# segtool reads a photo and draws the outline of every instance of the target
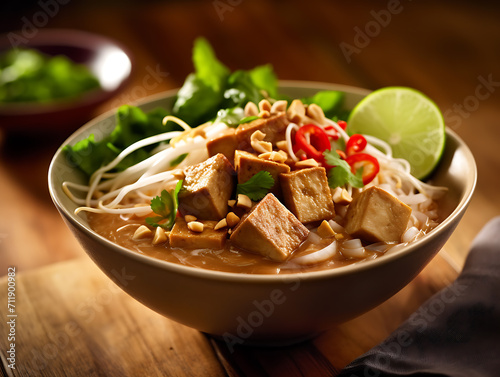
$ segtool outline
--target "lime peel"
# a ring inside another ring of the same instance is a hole
[[[443,154],[445,142],[445,126],[443,116],[436,104],[426,96],[415,89],[404,87],[387,87],[375,91],[369,94],[356,105],[349,116],[347,132],[351,135],[357,133],[371,135],[388,143],[391,147],[395,158],[403,158],[411,164],[411,174],[419,179],[424,179],[433,171]]]

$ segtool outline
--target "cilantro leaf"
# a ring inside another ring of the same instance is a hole
[[[213,118],[213,115],[216,114],[223,99],[222,92],[216,91],[195,74],[191,73],[187,77],[183,85],[178,92],[172,111],[172,114],[183,120],[193,127],[197,126]]]
[[[241,124],[247,123],[260,118],[257,116],[250,116],[244,117],[244,109],[240,107],[234,107],[232,108],[227,108],[219,110],[217,114],[217,118],[215,119],[214,123],[221,122],[225,123],[229,127],[235,128]]]
[[[178,93],[172,110],[172,114],[182,119],[193,127],[214,119],[223,117],[234,126],[239,118],[235,120],[232,113],[234,108],[243,108],[246,103],[250,101],[257,103],[264,98],[263,90],[275,99],[278,94],[278,81],[271,65],[262,65],[249,70],[239,70],[232,72],[218,59],[208,41],[202,37],[195,40],[193,51],[193,60],[195,71],[188,76]],[[222,108],[226,113],[216,114]]]
[[[171,229],[174,225],[178,207],[178,193],[182,187],[183,181],[179,180],[176,185],[175,189],[171,190],[169,194],[168,190],[163,190],[159,196],[157,196],[151,200],[151,208],[153,212],[159,216],[145,218],[145,220],[148,225],[156,227],[161,227],[165,229]]]
[[[242,70],[238,70],[234,72],[228,77],[226,89],[223,94],[224,98],[223,107],[229,107],[239,106],[244,107],[245,104],[250,101],[258,104],[264,97],[262,91],[264,91],[274,98],[278,96],[277,89],[277,79],[270,65],[266,65],[264,66],[259,66],[249,71]]]
[[[116,124],[110,134],[97,141],[92,133],[87,139],[81,140],[72,146],[66,145],[64,150],[69,161],[89,176],[91,176],[93,172],[111,161],[124,149],[135,142],[150,136],[161,133],[181,129],[178,125],[173,122],[169,122],[164,126],[162,123],[163,118],[168,115],[168,111],[161,108],[157,108],[147,112],[137,107],[128,105],[123,105],[116,111]],[[151,151],[156,145],[152,145],[140,149],[127,156],[117,165],[116,170],[121,171],[143,160],[149,156]],[[103,123],[103,130],[99,130],[100,134],[109,132],[105,129],[113,124],[111,122]]]
[[[257,201],[261,199],[268,193],[270,188],[274,185],[274,179],[268,171],[260,171],[253,176],[247,181],[243,183],[237,185],[236,192],[238,194],[242,194],[246,195],[253,201]]]
[[[208,86],[214,89],[216,92],[221,90],[224,85],[224,81],[230,73],[230,71],[223,63],[218,60],[212,47],[205,38],[200,37],[195,40],[193,51],[193,64],[195,68],[196,76],[204,82]]]
[[[170,162],[170,167],[174,167],[180,164],[188,155],[188,153],[183,153],[185,154],[182,154],[177,157]]]
[[[223,100],[223,94],[230,71],[223,63],[218,60],[213,49],[207,40],[203,38],[196,38],[193,48],[192,57],[195,72],[188,75],[183,85],[179,91],[172,110],[173,114],[192,126],[196,126],[212,119],[217,110],[221,108],[220,104]]]
[[[314,103],[321,107],[326,117],[331,118],[339,113],[343,104],[343,101],[345,96],[343,92],[337,91],[326,90],[318,92],[313,96],[304,98],[302,100],[304,104],[310,104]]]
[[[264,65],[258,66],[249,71],[250,76],[255,86],[266,91],[267,94],[272,98],[278,98],[278,80],[274,72],[273,68],[269,63]]]
[[[362,174],[362,169],[357,169],[356,174],[352,174],[350,165],[344,160],[340,158],[340,157],[336,151],[328,151],[328,150],[324,152],[325,161],[330,165],[334,167],[329,170],[328,175],[328,182],[330,187],[334,188],[346,185],[344,184],[349,184],[354,187],[361,188],[363,187]]]

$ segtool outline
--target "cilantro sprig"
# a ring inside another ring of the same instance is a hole
[[[268,193],[270,189],[274,184],[274,179],[268,171],[259,171],[247,181],[243,183],[238,184],[236,190],[236,194],[242,194],[246,195],[253,201],[257,201],[261,199]]]
[[[340,158],[339,154],[335,151],[330,151],[328,150],[324,152],[325,160],[327,164],[334,167],[329,170],[328,175],[328,182],[330,187],[333,188],[344,186],[345,184],[349,184],[354,187],[359,188],[363,187],[362,175],[363,169],[357,169],[356,174],[352,174],[350,165],[344,160]]]
[[[178,194],[182,187],[183,180],[179,180],[174,189],[169,192],[167,190],[163,190],[159,196],[157,196],[151,200],[151,210],[159,216],[145,218],[146,223],[151,226],[157,227],[161,227],[165,229],[171,229],[174,225],[178,207]]]

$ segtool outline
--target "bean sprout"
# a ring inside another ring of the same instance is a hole
[[[82,206],[75,209],[75,214],[85,211],[99,213],[146,215],[152,211],[148,205],[139,205],[159,194],[161,190],[173,185],[178,180],[172,170],[171,162],[183,155],[187,155],[184,160],[180,162],[179,166],[185,166],[201,162],[207,158],[206,148],[207,138],[201,135],[192,135],[193,129],[179,118],[168,116],[163,119],[164,125],[169,121],[177,122],[185,131],[171,131],[146,138],[130,145],[121,152],[110,162],[95,171],[90,178],[88,186],[71,182],[63,182],[62,187],[67,196],[77,204]],[[165,142],[165,141],[177,139],[176,145],[162,145],[154,149],[152,155],[138,163],[119,172],[113,171],[123,159],[139,149],[154,144]],[[205,134],[215,137],[228,127],[222,123],[207,124],[203,127]],[[85,194],[84,199],[75,195],[73,191]],[[125,204],[126,199],[129,203]]]

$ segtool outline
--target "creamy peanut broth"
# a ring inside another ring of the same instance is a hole
[[[234,247],[228,239],[223,249],[214,250],[208,249],[185,249],[169,247],[168,242],[157,245],[153,245],[150,237],[138,240],[133,240],[134,233],[138,227],[144,224],[144,219],[139,218],[125,219],[119,215],[109,214],[87,214],[91,228],[104,237],[117,244],[134,251],[155,258],[187,266],[212,270],[237,273],[258,274],[282,274],[326,270],[374,259],[385,254],[381,252],[371,251],[365,248],[365,255],[361,258],[347,258],[342,255],[342,240],[334,241],[330,238],[320,240],[315,243],[307,240],[296,250],[291,258],[283,262],[276,262],[256,254]],[[334,256],[323,262],[306,266],[295,263],[294,258],[309,254],[326,246],[332,242],[338,242],[338,249]]]

